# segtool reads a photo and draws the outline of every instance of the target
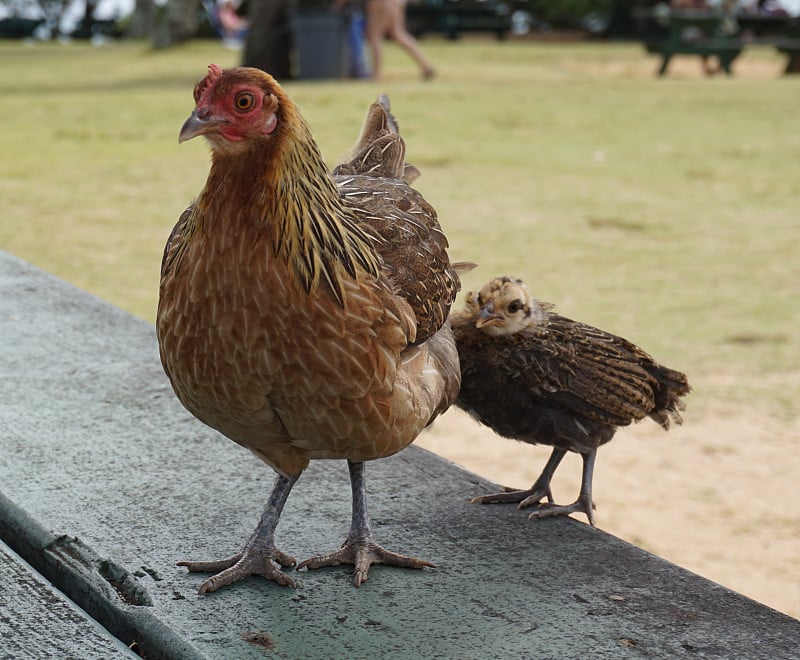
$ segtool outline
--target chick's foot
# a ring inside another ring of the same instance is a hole
[[[303,568],[315,569],[327,566],[336,566],[344,564],[351,564],[355,566],[353,577],[353,584],[357,587],[368,580],[368,572],[371,565],[376,564],[381,564],[407,568],[419,569],[427,567],[436,568],[433,563],[417,558],[403,555],[389,551],[374,542],[370,534],[362,535],[355,538],[348,537],[341,549],[327,555],[313,557],[302,562],[297,567],[297,571]]]
[[[595,518],[594,514],[595,506],[592,495],[592,488],[593,470],[596,458],[597,450],[595,450],[581,454],[583,461],[581,489],[577,500],[569,505],[556,505],[552,503],[540,505],[538,509],[529,515],[529,519],[565,516],[576,512],[585,514],[591,525],[595,527]]]
[[[595,521],[594,510],[596,507],[590,497],[588,500],[582,497],[570,505],[557,505],[550,503],[544,504],[540,504],[538,509],[529,514],[529,519],[538,519],[562,516],[567,516],[572,513],[582,513],[586,515],[591,525],[595,527]]]
[[[547,498],[548,503],[553,504],[551,485],[552,476],[566,453],[566,449],[554,448],[542,472],[530,489],[524,490],[515,490],[507,488],[502,492],[473,498],[471,503],[518,503],[518,509],[526,508],[534,504],[539,504],[542,498]]]
[[[502,492],[476,497],[471,500],[471,503],[489,504],[492,503],[518,503],[518,508],[524,508],[533,504],[539,503],[542,498],[546,497],[549,503],[553,501],[550,489],[546,489],[534,488],[524,490],[520,490],[506,489]]]

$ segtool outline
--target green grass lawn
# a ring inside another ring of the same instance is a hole
[[[438,210],[455,259],[478,261],[481,267],[464,278],[467,289],[501,273],[524,277],[540,297],[557,303],[564,313],[627,336],[670,365],[688,372],[696,390],[690,401],[693,414],[719,414],[745,404],[785,417],[800,415],[800,118],[800,78],[781,78],[782,60],[771,49],[747,51],[733,78],[702,78],[698,60],[676,62],[674,76],[659,81],[653,75],[658,63],[637,45],[504,43],[471,38],[457,43],[425,39],[423,46],[438,68],[434,82],[420,83],[410,59],[389,47],[385,82],[289,83],[287,89],[305,113],[331,165],[355,140],[366,107],[380,91],[389,93],[408,144],[408,158],[424,173],[417,185]],[[200,139],[178,147],[177,131],[193,107],[191,90],[210,61],[233,66],[237,55],[209,41],[154,54],[139,43],[96,49],[83,45],[25,45],[0,42],[0,110],[0,247],[151,321],[155,313],[161,250],[173,223],[205,182],[208,150]]]

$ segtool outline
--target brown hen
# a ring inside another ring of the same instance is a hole
[[[180,142],[202,135],[211,143],[212,157],[208,180],[194,203],[182,214],[167,243],[162,263],[157,332],[163,366],[180,401],[199,419],[250,450],[279,473],[259,524],[238,555],[215,562],[180,562],[191,571],[218,573],[199,587],[202,594],[255,573],[292,587],[293,580],[272,563],[291,567],[295,559],[274,548],[274,531],[288,494],[311,458],[347,459],[353,493],[352,525],[345,544],[337,552],[305,561],[298,568],[353,563],[355,586],[366,580],[370,564],[381,563],[417,568],[432,564],[385,550],[374,542],[367,513],[363,462],[391,455],[413,442],[422,429],[454,401],[460,381],[457,355],[450,328],[444,323],[459,286],[434,209],[406,181],[405,148],[384,101],[372,104],[353,159],[336,178],[329,173],[305,120],[276,81],[261,70],[242,68],[223,70],[213,64],[194,92],[196,107],[180,131]]]
[[[553,451],[540,476],[529,490],[510,491],[474,498],[480,503],[515,502],[522,508],[548,500],[529,515],[530,519],[584,512],[593,526],[592,475],[598,447],[610,441],[618,428],[649,416],[665,429],[682,422],[680,411],[686,408],[681,398],[692,390],[684,374],[656,363],[651,356],[628,340],[552,312],[553,305],[533,299],[522,281],[505,277],[491,280],[478,294],[468,293],[464,309],[453,313],[450,320],[456,340],[463,380],[456,404],[502,436],[529,443],[553,446]],[[550,480],[567,451],[580,453],[583,459],[582,483],[578,499],[572,505],[553,505]]]

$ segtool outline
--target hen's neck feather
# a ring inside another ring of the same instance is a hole
[[[197,230],[202,231],[236,231],[236,226],[248,225],[263,235],[271,243],[275,257],[284,260],[307,294],[325,280],[339,304],[344,304],[340,279],[344,274],[355,279],[359,270],[378,278],[381,269],[372,238],[361,229],[353,213],[343,205],[340,195],[307,125],[298,115],[294,126],[286,127],[271,138],[255,141],[250,148],[231,155],[214,151],[208,181],[197,202]]]

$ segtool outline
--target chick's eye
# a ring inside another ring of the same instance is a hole
[[[520,311],[523,307],[522,301],[517,300],[513,300],[508,306],[508,313],[514,314]]]
[[[241,111],[245,111],[249,110],[254,106],[255,102],[255,96],[251,93],[244,92],[239,94],[235,98],[235,105],[237,110]]]

